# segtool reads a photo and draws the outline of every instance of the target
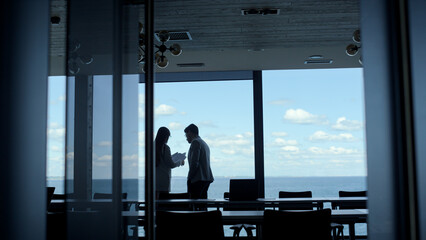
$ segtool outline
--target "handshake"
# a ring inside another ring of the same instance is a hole
[[[173,162],[177,163],[175,162],[180,162],[180,165],[178,166],[183,166],[185,162],[184,161],[186,158],[186,153],[179,153],[177,152],[175,153],[171,156],[173,161]]]

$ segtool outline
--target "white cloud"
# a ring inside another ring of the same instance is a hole
[[[138,111],[139,115],[138,113],[140,119],[143,119],[145,116],[145,95],[140,93],[139,96],[139,100]]]
[[[282,146],[285,145],[296,145],[299,143],[295,140],[286,140],[282,138],[276,138],[274,141],[275,144],[278,145]]]
[[[197,124],[199,127],[210,127],[215,128],[218,126],[216,125],[211,121],[202,121]]]
[[[293,101],[286,99],[277,99],[279,100],[274,100],[269,102],[269,104],[274,105],[280,105],[284,106],[289,104]]]
[[[66,95],[62,95],[58,97],[58,101],[66,101]]]
[[[237,152],[235,150],[231,149],[224,149],[220,151],[224,153],[226,154],[233,155],[235,155]]]
[[[334,129],[339,130],[361,130],[362,128],[362,124],[360,121],[354,120],[349,120],[345,118],[347,117],[340,117],[340,119],[339,117],[334,125],[332,125],[333,130]]]
[[[283,137],[289,135],[285,132],[272,132],[271,135],[275,137]]]
[[[308,149],[311,153],[319,155],[329,154],[336,155],[342,155],[357,154],[358,152],[358,150],[354,149],[348,149],[340,147],[339,147],[332,146],[327,149],[322,148],[318,147],[311,147]]]
[[[98,143],[98,146],[112,146],[112,142],[110,141],[102,141]]]
[[[139,146],[141,147],[145,147],[145,131],[140,131],[142,132],[138,132],[138,138]]]
[[[177,122],[170,122],[168,126],[171,130],[175,130],[182,129],[182,124]]]
[[[47,133],[48,139],[63,141],[65,140],[65,131],[66,133],[65,127],[63,127],[56,123],[51,123],[49,127],[48,128]]]
[[[100,157],[96,157],[96,160],[101,161],[111,161],[112,159],[112,155],[104,155]]]
[[[287,152],[296,153],[297,153],[301,150],[297,147],[295,146],[285,146],[280,149],[283,150]]]
[[[254,152],[253,138],[253,134],[250,132],[245,132],[247,133],[238,134],[231,136],[217,136],[213,135],[205,138],[205,140],[210,147],[213,152],[216,149],[221,152],[230,155],[243,155],[252,156]]]
[[[173,107],[165,104],[161,104],[156,108],[155,109],[155,114],[158,115],[171,115],[176,113],[178,111]]]
[[[325,124],[328,122],[325,118],[325,116],[315,115],[308,112],[302,109],[288,109],[285,114],[283,119],[293,123],[302,124]]]
[[[124,155],[122,158],[123,161],[133,161],[138,160],[138,155],[136,154],[132,154],[134,155]]]
[[[348,133],[344,133],[336,135],[325,133],[327,132],[321,131],[316,131],[314,134],[309,137],[309,140],[312,141],[355,141],[356,139],[352,134]]]

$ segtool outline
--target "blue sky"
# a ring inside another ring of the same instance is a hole
[[[348,69],[296,70],[263,71],[265,170],[265,176],[366,176],[366,165],[364,131],[364,110],[362,68]],[[185,139],[183,129],[191,123],[199,125],[200,135],[210,146],[213,173],[217,176],[242,177],[254,177],[252,81],[249,79],[240,81],[197,82],[177,83],[161,83],[155,85],[155,131],[162,126],[168,127],[171,131],[172,136],[168,142],[172,152],[188,152],[189,145]],[[124,92],[125,110],[123,143],[123,168],[129,178],[135,175],[144,176],[144,85],[137,86],[137,76],[126,76]],[[94,114],[94,178],[110,177],[111,169],[111,132],[104,127],[111,123],[112,112],[110,99],[111,87],[110,77],[105,76],[95,79]],[[63,176],[65,95],[64,77],[51,77],[49,83],[49,109],[48,176]],[[188,169],[187,165],[173,170],[173,176],[186,176]]]

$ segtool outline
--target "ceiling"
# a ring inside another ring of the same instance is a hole
[[[190,33],[192,40],[176,41],[183,49],[183,53],[177,57],[167,55],[170,63],[166,69],[155,68],[159,72],[208,71],[251,70],[284,69],[361,67],[358,56],[352,57],[346,56],[345,49],[348,44],[352,43],[352,33],[359,28],[359,0],[289,0],[285,1],[269,0],[233,0],[190,0],[178,1],[156,0],[155,5],[155,30],[186,31]],[[61,23],[51,25],[50,51],[51,59],[51,73],[55,75],[64,72],[65,60],[66,18],[66,0],[52,0],[51,9],[52,16],[61,16]],[[279,9],[279,15],[242,15],[241,9]],[[304,64],[312,55],[326,59],[332,59],[332,64]],[[93,42],[92,55],[96,55],[95,46],[102,44],[100,37],[96,38],[96,33],[90,31],[91,38]],[[139,19],[143,23],[144,15],[143,5],[134,5],[129,8],[135,8]],[[128,47],[126,51],[130,59],[137,58],[137,52]],[[189,66],[195,62],[202,67],[179,67],[178,64]],[[137,65],[130,64],[128,72],[136,71]],[[171,45],[174,41],[169,41],[165,45]]]

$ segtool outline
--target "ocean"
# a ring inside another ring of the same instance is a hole
[[[349,191],[358,191],[367,190],[367,177],[265,177],[265,198],[278,197],[278,191],[312,191],[313,197],[338,197],[338,191],[342,190]],[[139,179],[123,179],[122,191],[128,193],[128,199],[137,200],[144,200],[144,187],[145,181],[143,177]],[[229,177],[215,177],[215,181],[210,186],[208,194],[208,198],[216,199],[217,198],[223,198],[223,193],[229,190]],[[111,180],[101,179],[94,179],[92,183],[93,185],[93,192],[112,193],[112,187]],[[171,192],[186,192],[186,177],[172,177]],[[55,188],[55,193],[64,193],[64,181],[59,179],[47,179],[47,185]],[[367,224],[356,224],[356,234],[366,235],[367,231]],[[232,232],[229,228],[225,227],[225,234],[232,236]],[[345,228],[345,235],[348,236],[347,226]],[[72,182],[68,186],[72,187]]]
[[[355,191],[367,190],[366,177],[265,177],[265,197],[278,197],[278,191],[304,191],[308,190],[312,191],[313,197],[338,197],[338,190]],[[128,193],[128,199],[140,200],[144,200],[144,178],[137,179],[123,179],[122,191]],[[208,198],[223,198],[223,193],[229,190],[229,177],[216,177],[214,182],[210,186],[208,194]],[[112,192],[112,185],[110,179],[94,179],[92,183],[93,185],[93,192],[110,193]],[[186,177],[172,177],[171,192],[186,192]],[[47,184],[49,186],[56,187],[55,193],[64,193],[64,184],[63,180],[57,179],[48,179]],[[72,182],[68,186],[72,186]]]

